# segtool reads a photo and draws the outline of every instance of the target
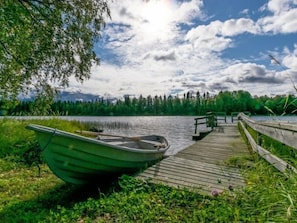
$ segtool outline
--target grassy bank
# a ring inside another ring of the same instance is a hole
[[[80,187],[67,184],[56,178],[42,161],[35,155],[35,149],[38,145],[33,132],[25,129],[29,121],[4,120],[0,120],[0,222],[143,222],[297,222],[296,204],[297,194],[297,176],[284,176],[264,161],[256,157],[250,158],[235,158],[229,161],[229,165],[235,165],[240,167],[247,180],[247,186],[243,189],[226,192],[216,197],[200,195],[186,190],[172,188],[147,182],[141,182],[129,176],[123,176],[118,180],[103,183],[99,185]],[[74,131],[84,127],[78,122],[72,122],[52,119],[50,120],[35,120],[31,122],[54,127],[69,131]]]
[[[289,164],[296,168],[297,168],[297,150],[278,141],[272,138],[265,135],[261,135],[261,145],[259,145],[274,155],[280,158],[285,161]],[[257,132],[248,126],[247,129],[255,141],[256,143],[258,139]]]

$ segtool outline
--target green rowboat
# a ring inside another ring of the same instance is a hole
[[[109,177],[126,173],[132,173],[149,166],[162,159],[166,151],[169,147],[168,142],[165,137],[154,135],[135,137],[120,137],[100,139],[96,138],[91,138],[39,125],[31,124],[26,127],[35,131],[44,158],[49,167],[56,176],[67,182],[74,184],[85,184],[95,182],[99,182],[104,177]]]

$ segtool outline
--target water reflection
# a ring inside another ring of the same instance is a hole
[[[252,120],[253,119],[256,121],[271,121],[284,122],[293,123],[297,123],[297,117],[296,115],[280,116],[270,115],[272,116],[252,116]]]
[[[133,136],[153,134],[161,135],[166,137],[170,144],[170,148],[165,155],[172,155],[194,143],[192,140],[192,135],[194,132],[194,119],[198,116],[119,116],[115,117],[107,116],[62,116],[58,118],[69,120],[76,120],[86,122],[95,122],[103,126],[104,133],[121,135],[128,136]],[[278,120],[292,122],[296,123],[297,121],[296,116],[252,116],[252,119],[257,120]],[[13,118],[28,119],[44,119],[51,118],[47,116],[35,117],[30,116],[26,117],[15,117]],[[231,123],[231,118],[230,115],[227,119],[227,123]],[[200,126],[200,129],[197,131],[207,128]]]
[[[99,122],[104,128],[104,133],[131,136],[143,135],[154,134],[165,136],[169,142],[171,148],[167,151],[166,155],[172,155],[183,149],[188,146],[194,143],[192,140],[192,135],[194,131],[194,116],[140,116],[126,117],[128,116],[120,117],[111,117],[60,117],[64,119],[84,121],[91,122]],[[113,128],[107,126],[113,126],[105,123],[111,123],[117,121],[119,128]]]

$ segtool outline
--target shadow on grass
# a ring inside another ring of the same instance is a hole
[[[6,207],[0,212],[0,222],[36,222],[43,221],[49,214],[51,210],[55,210],[61,207],[63,207],[67,209],[73,207],[77,203],[85,201],[89,198],[99,198],[103,194],[108,194],[112,192],[117,188],[118,184],[118,178],[113,177],[111,178],[105,179],[100,183],[80,186],[68,184],[63,184],[56,187],[49,191],[38,196],[34,199],[17,203]]]

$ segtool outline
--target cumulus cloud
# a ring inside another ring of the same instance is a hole
[[[296,4],[296,1],[292,0],[270,0],[267,4],[267,9],[271,11],[272,12],[277,15],[281,14],[285,11],[291,10],[290,9],[290,5],[292,4]]]
[[[297,78],[297,44],[293,47],[285,47],[282,52],[278,52],[282,63],[288,71],[272,68],[267,65],[248,62],[250,58],[266,54],[266,58],[269,62],[268,52],[259,52],[255,55],[240,59],[230,59],[223,56],[224,52],[232,48],[239,47],[235,38],[248,34],[252,37],[280,34],[297,33],[297,0],[271,0],[261,8],[262,15],[256,18],[249,15],[250,9],[242,9],[236,17],[224,20],[212,20],[204,9],[203,0],[197,0],[180,1],[172,0],[145,1],[125,0],[122,1],[112,1],[110,5],[112,20],[108,22],[103,34],[103,44],[98,50],[98,55],[106,56],[101,62],[101,66],[92,68],[92,80],[85,82],[83,87],[75,83],[75,87],[85,88],[89,92],[105,92],[112,95],[135,94],[148,95],[154,93],[162,95],[186,92],[192,90],[215,92],[221,90],[234,90],[238,89],[251,90],[256,93],[266,90],[269,84],[269,90],[283,92],[286,72]],[[271,50],[280,51],[280,49],[268,49]],[[259,88],[254,87],[259,84]]]
[[[192,43],[195,48],[205,50],[211,51],[220,52],[228,48],[233,47],[233,41],[231,37],[241,34],[245,33],[249,33],[256,34],[260,32],[260,28],[253,20],[245,18],[241,18],[239,19],[231,19],[224,22],[218,21],[219,20],[214,21],[207,25],[201,25],[190,30],[185,37],[185,41],[186,40]]]
[[[297,71],[297,44],[294,44],[294,48],[291,52],[290,49],[286,48],[284,50],[285,56],[282,62],[284,66],[285,66],[295,71]]]
[[[166,54],[155,55],[154,58],[156,61],[172,61],[176,60],[175,52],[174,51]]]
[[[189,31],[185,37],[185,40],[189,42],[194,48],[198,50],[213,51],[219,52],[231,46],[232,42],[232,39],[217,35],[219,34],[216,28],[216,25],[220,22],[215,22],[210,25],[206,26],[201,26],[194,28]]]
[[[293,0],[270,0],[267,4],[267,5],[266,9],[270,11],[272,15],[261,18],[258,22],[259,26],[261,26],[264,33],[270,32],[275,33],[292,33],[297,32],[297,2]]]
[[[178,23],[192,24],[192,19],[196,18],[205,19],[206,16],[202,9],[203,7],[203,1],[201,0],[192,0],[192,1],[177,3],[177,5],[175,13],[175,18],[174,20]]]
[[[248,33],[255,34],[259,33],[260,29],[256,23],[253,20],[245,18],[241,18],[237,19],[231,19],[224,22],[221,26],[220,34],[224,36],[233,36],[238,35],[244,33]]]
[[[215,92],[218,91],[222,91],[233,90],[233,89],[229,87],[227,83],[218,82],[214,82],[209,84],[209,89]]]
[[[226,76],[225,80],[226,82],[237,83],[253,83],[255,84],[260,83],[279,84],[284,82],[281,79],[277,78],[274,73],[268,71],[265,66],[252,63],[237,63],[239,64],[232,65],[225,69],[222,73],[225,77]]]

